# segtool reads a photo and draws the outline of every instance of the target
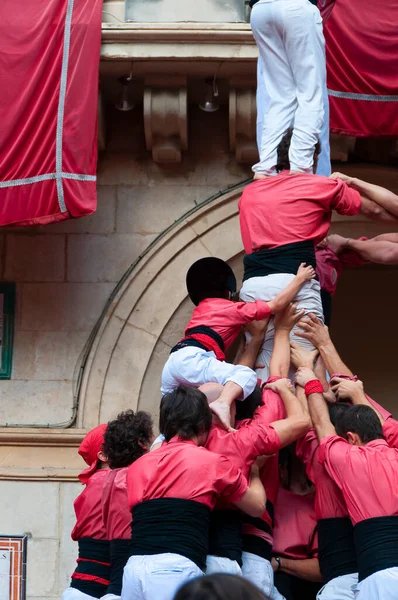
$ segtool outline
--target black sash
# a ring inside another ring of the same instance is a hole
[[[185,332],[185,337],[181,340],[171,349],[170,353],[176,352],[182,348],[189,346],[193,346],[201,348],[207,351],[213,349],[207,347],[204,343],[197,340],[190,336],[197,334],[207,336],[213,339],[219,347],[221,352],[225,354],[225,346],[224,341],[220,335],[210,327],[205,326],[204,325],[191,328]]]
[[[390,517],[379,517],[365,520],[358,523],[354,526],[354,538],[358,562],[359,582],[373,574],[388,568],[398,567],[398,516],[392,516]]]
[[[215,556],[223,557],[237,561],[240,566],[242,566],[242,516],[239,511],[229,510],[214,510],[211,514],[209,540],[209,554]]]
[[[121,539],[115,539],[110,541],[111,570],[110,581],[107,592],[109,594],[113,594],[117,596],[121,596],[123,574],[123,570],[131,554],[131,540]]]
[[[325,584],[336,577],[344,575],[358,572],[354,539],[354,530],[350,519],[348,518],[331,518],[318,520],[319,564],[323,579]]]
[[[78,541],[79,556],[76,569],[72,576],[70,587],[77,589],[84,593],[99,599],[106,594],[110,577],[110,543],[106,540],[99,540],[88,538],[83,538]]]
[[[259,536],[251,534],[243,534],[243,551],[252,553],[269,561],[271,561],[272,555],[272,548],[271,544]],[[262,519],[257,517],[251,517],[245,513],[243,516],[244,523],[252,525],[258,529],[268,534],[272,537],[273,531],[269,524]],[[274,526],[274,505],[267,499],[266,509],[271,518],[272,526]]]
[[[312,266],[316,270],[316,262],[314,242],[312,239],[307,241],[296,242],[269,249],[262,249],[250,254],[244,255],[244,271],[243,282],[254,277],[260,277],[272,274],[286,273],[295,275],[301,263],[305,263]]]
[[[161,498],[140,503],[133,508],[131,555],[151,555],[165,553],[174,553],[184,556],[193,562],[204,572],[206,566],[206,559],[208,552],[208,542],[211,510],[208,506],[191,500],[168,498]]]

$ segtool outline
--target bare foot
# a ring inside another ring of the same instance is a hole
[[[228,431],[232,431],[231,425],[230,412],[230,408],[229,404],[218,399],[210,404],[210,408],[213,413],[218,417],[223,427]]]
[[[268,175],[260,173],[255,173],[254,177],[253,178],[254,181],[260,180],[269,177]]]

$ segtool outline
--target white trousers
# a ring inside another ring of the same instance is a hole
[[[330,176],[331,172],[330,143],[329,118],[329,101],[326,80],[325,81],[323,95],[324,117],[323,125],[319,136],[319,140],[321,144],[321,152],[318,158],[316,174],[324,176]],[[257,91],[256,95],[257,113],[257,144],[259,152],[261,148],[264,122],[264,115],[268,108],[270,100],[269,96],[265,87],[265,80],[263,74],[263,64],[261,56],[259,56],[257,67]]]
[[[294,127],[289,154],[291,169],[312,174],[314,150],[324,123],[324,104],[323,99],[326,81],[325,43],[323,33],[322,19],[318,9],[307,0],[260,0],[253,8],[251,15],[251,26],[262,61],[262,71],[263,84],[269,96],[269,105],[264,109],[257,107],[264,114],[260,153],[260,161],[253,168],[254,173],[274,174],[277,161],[277,147],[289,127]]]
[[[188,346],[170,354],[162,372],[161,391],[162,395],[172,391],[181,384],[190,385],[198,387],[209,382],[214,382],[224,385],[228,382],[234,382],[242,388],[243,392],[243,399],[252,393],[257,383],[257,375],[253,370],[247,367],[239,365],[233,365],[229,363],[218,360],[213,351],[207,351],[192,346]]]
[[[271,563],[267,560],[257,555],[247,552],[242,552],[242,573],[243,577],[250,581],[260,589],[267,597],[271,597],[274,589],[274,575]]]
[[[356,600],[398,600],[398,567],[393,567],[375,573],[357,584],[355,595]]]
[[[121,598],[122,597],[114,594],[107,594],[103,596],[102,596],[100,600],[120,600]]]
[[[358,582],[358,573],[353,573],[337,577],[331,580],[324,586],[321,589],[316,596],[317,600],[355,600],[355,595],[354,590]]]
[[[61,600],[96,600],[96,598],[90,595],[86,594],[79,590],[71,587],[68,587],[63,593],[61,597]]]
[[[242,571],[237,561],[224,557],[220,557],[212,555],[208,555],[206,563],[206,574],[209,575],[217,573],[224,573],[233,575],[242,576]]]
[[[164,554],[140,556],[131,556],[124,569],[121,600],[173,600],[178,589],[187,582],[195,578],[203,575],[203,572],[190,560],[180,555],[171,553],[164,553]]]
[[[296,277],[292,274],[284,274],[283,273],[251,278],[244,282],[240,292],[240,298],[246,302],[252,302],[256,300],[263,300],[269,302],[289,284]],[[310,312],[314,313],[322,322],[324,321],[319,281],[311,280],[303,285],[295,299],[298,311],[304,309],[306,314]],[[269,324],[261,350],[257,360],[258,364],[265,365],[257,370],[257,375],[263,382],[268,379],[270,362],[273,349],[275,328],[272,319]],[[305,348],[312,351],[315,347],[307,340],[295,335],[295,327],[290,334],[291,339]]]

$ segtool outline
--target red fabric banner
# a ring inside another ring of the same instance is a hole
[[[102,1],[96,0],[1,0],[0,39],[0,225],[16,224],[21,225],[45,224],[90,214],[96,210],[97,113]]]
[[[385,0],[378,2],[359,0],[337,0],[325,27],[325,31],[330,109],[330,126],[332,132],[359,137],[364,136],[398,136],[398,2],[394,0]]]

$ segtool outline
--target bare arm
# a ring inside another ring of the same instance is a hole
[[[270,362],[270,376],[286,378],[288,376],[290,365],[290,341],[289,336],[291,330],[304,315],[304,310],[297,313],[296,310],[296,305],[292,304],[275,317],[275,326],[274,345]]]
[[[308,403],[310,416],[319,441],[323,438],[336,435],[335,429],[330,420],[329,413],[323,394],[319,393],[313,393],[308,396]],[[317,378],[311,369],[300,367],[297,372],[295,380],[297,385],[304,388],[306,383]]]
[[[280,557],[280,571],[307,581],[318,582],[322,582],[322,576],[320,570],[318,558],[300,559],[293,559],[282,557]],[[273,559],[272,564],[276,563],[275,559]]]
[[[297,331],[297,336],[310,340],[319,351],[320,355],[324,362],[327,370],[329,374],[340,373],[352,377],[353,375],[351,371],[348,367],[342,360],[337,351],[330,337],[328,328],[312,314],[310,313],[306,318],[299,322],[299,326],[303,331]]]
[[[252,369],[255,369],[256,360],[261,348],[264,338],[266,326],[263,331],[256,331],[252,336],[250,340],[245,347],[237,362],[237,364],[248,367]],[[253,327],[250,331],[254,332]],[[269,320],[267,318],[267,325]]]
[[[316,274],[314,270],[311,266],[307,267],[302,263],[299,268],[296,277],[272,300],[268,304],[273,314],[285,309],[291,302],[293,302],[297,294],[305,282],[315,278]]]
[[[361,195],[363,199],[367,199],[374,202],[397,218],[398,214],[398,196],[394,193],[380,186],[366,182],[357,178],[352,178],[349,184],[352,188],[357,190]]]
[[[398,243],[392,241],[382,240],[362,240],[348,239],[346,243],[346,248],[353,250],[359,254],[364,260],[375,263],[382,264],[398,264]]]
[[[271,424],[278,436],[282,447],[286,446],[305,435],[311,427],[311,423],[307,408],[295,395],[292,391],[292,387],[290,381],[286,379],[281,379],[273,383],[267,384],[266,388],[274,391],[280,394],[285,407],[287,417],[282,420],[276,421]]]
[[[251,470],[251,479],[250,486],[240,500],[235,504],[239,509],[253,517],[260,517],[264,512],[266,505],[266,494],[260,479],[258,466],[254,464]]]

